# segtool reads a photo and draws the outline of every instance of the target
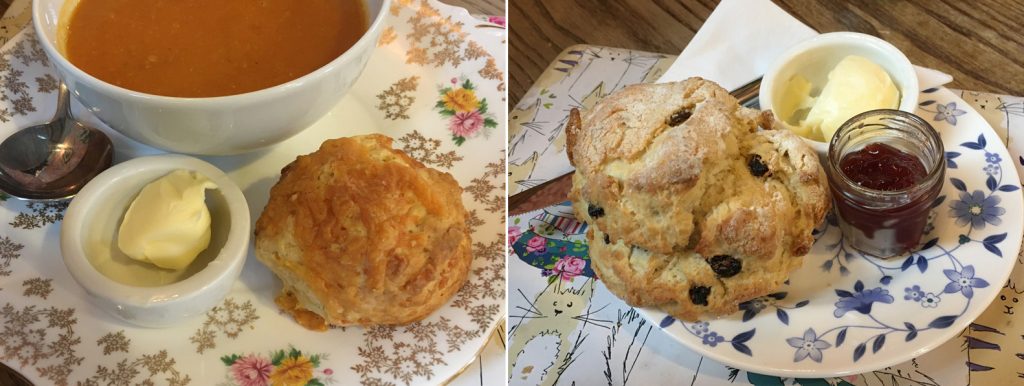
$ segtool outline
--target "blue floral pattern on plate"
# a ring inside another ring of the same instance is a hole
[[[925,118],[941,133],[946,151],[947,171],[943,191],[932,204],[933,211],[925,234],[917,251],[885,261],[867,256],[847,245],[832,214],[814,233],[815,244],[802,266],[778,292],[739,304],[735,314],[719,319],[692,323],[678,321],[657,310],[643,309],[649,319],[658,321],[665,331],[694,350],[723,362],[763,373],[784,376],[829,376],[873,370],[909,360],[922,349],[953,337],[979,315],[998,292],[998,283],[1003,283],[1013,266],[1020,244],[1024,209],[1019,180],[1007,152],[986,122],[960,99],[946,89],[929,89],[924,92],[917,114]]]

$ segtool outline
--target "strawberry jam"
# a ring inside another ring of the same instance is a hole
[[[827,172],[839,225],[847,245],[867,254],[882,258],[895,257],[911,251],[918,245],[923,235],[933,203],[941,190],[945,169],[944,149],[938,134],[927,122],[912,114],[894,110],[873,110],[853,117],[840,128],[830,143]]]
[[[894,191],[907,189],[917,184],[925,178],[928,173],[919,158],[884,143],[872,143],[859,150],[845,155],[840,163],[840,168],[843,174],[861,186],[874,190],[889,191]]]

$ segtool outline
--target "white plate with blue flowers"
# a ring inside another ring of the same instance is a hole
[[[816,242],[801,267],[782,288],[769,295],[742,303],[736,313],[719,319],[691,323],[679,321],[658,310],[644,309],[643,313],[681,343],[702,354],[729,365],[764,374],[798,378],[839,376],[861,373],[901,363],[921,355],[957,335],[987,308],[1007,279],[1015,263],[1024,230],[1024,208],[1018,175],[1005,146],[984,118],[946,88],[923,90],[917,112],[941,133],[946,153],[947,169],[944,187],[933,205],[932,218],[918,251],[885,261],[865,256],[844,241],[833,214],[815,231]]]

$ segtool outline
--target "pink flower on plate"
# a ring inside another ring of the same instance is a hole
[[[528,239],[527,246],[527,252],[532,253],[534,252],[539,253],[544,253],[546,250],[546,239],[541,236],[535,236],[529,240]]]
[[[451,78],[450,82],[453,84],[457,84],[458,82],[458,78],[454,77],[452,78]]]
[[[510,246],[516,242],[522,235],[522,229],[518,226],[510,226],[507,231],[508,233],[508,242]]]
[[[455,136],[464,137],[468,137],[478,132],[484,123],[484,117],[477,111],[471,111],[467,112],[457,112],[452,118],[450,122],[450,130]]]
[[[270,361],[265,358],[259,357],[255,355],[248,355],[237,360],[230,366],[230,370],[236,382],[242,386],[267,386],[273,367]]]
[[[581,275],[586,265],[585,260],[574,256],[565,256],[557,262],[554,267],[554,271],[559,274],[562,280],[566,281],[570,281],[575,277]]]
[[[506,21],[505,17],[501,16],[489,16],[487,20],[491,23],[496,24],[502,27],[507,27]]]

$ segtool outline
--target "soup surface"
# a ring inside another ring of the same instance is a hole
[[[64,53],[73,64],[97,78],[128,89],[151,94],[180,97],[212,97],[245,93],[279,85],[312,72],[336,58],[353,45],[369,27],[364,0],[82,0],[65,23]]]

